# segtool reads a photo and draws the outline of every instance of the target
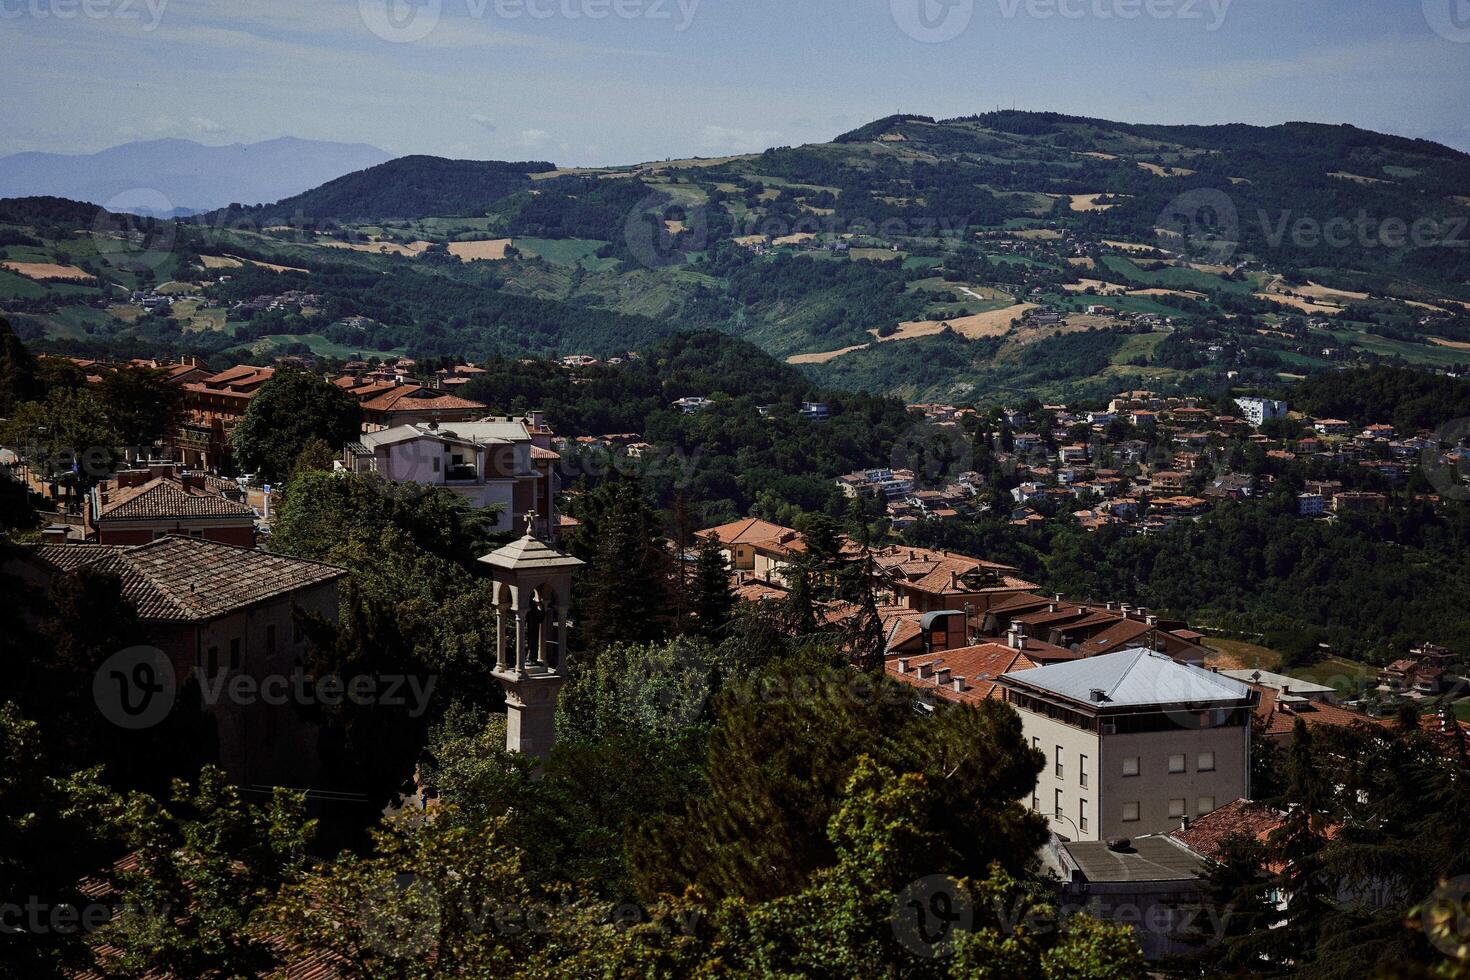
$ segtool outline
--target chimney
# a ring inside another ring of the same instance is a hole
[[[928,679],[931,675],[933,668],[932,662],[918,665],[917,672],[919,679]]]
[[[951,668],[947,667],[935,668],[933,678],[937,686],[944,686],[949,684],[951,680]]]
[[[1089,693],[1089,699],[1094,703],[1101,703],[1106,700],[1106,692],[1102,689],[1091,689]]]
[[[950,578],[950,586],[951,590],[958,591],[959,587],[958,573],[952,570],[951,569]]]
[[[1059,607],[1057,602],[1050,603],[1048,608],[1050,613],[1055,613],[1059,611]]]
[[[1024,635],[1019,624],[1012,624],[1007,635],[1007,646],[1012,649],[1019,650],[1023,648],[1023,643]]]
[[[900,658],[897,662],[897,672],[902,675],[907,673],[909,661],[905,658]]]
[[[1146,616],[1145,620],[1147,625],[1152,626],[1157,626],[1158,620],[1158,616],[1150,614]]]
[[[1110,612],[1114,610],[1114,602],[1109,600],[1106,604],[1106,610]]]
[[[957,693],[964,693],[965,677],[953,677],[953,690]]]
[[[65,525],[53,524],[43,529],[41,533],[41,540],[47,544],[63,544],[67,542],[69,535],[69,527]]]
[[[1190,826],[1190,819],[1188,816],[1184,816],[1181,821],[1180,831],[1187,831]]]

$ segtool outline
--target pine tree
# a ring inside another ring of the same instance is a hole
[[[694,620],[694,629],[701,635],[713,640],[719,640],[725,633],[736,605],[736,599],[731,585],[729,568],[718,541],[711,536],[701,540],[697,550],[694,570],[690,583],[690,595],[688,606]]]

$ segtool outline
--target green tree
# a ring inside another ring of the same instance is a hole
[[[598,489],[579,502],[578,515],[583,522],[575,547],[589,564],[575,579],[580,643],[589,648],[618,642],[647,643],[666,636],[672,622],[672,563],[662,536],[661,516],[645,501],[637,484],[625,480]]]
[[[9,417],[18,404],[37,398],[39,390],[36,374],[36,360],[5,319],[0,316],[0,418]]]
[[[712,537],[704,537],[697,547],[694,568],[690,581],[690,595],[688,606],[693,618],[693,629],[706,638],[717,640],[724,634],[734,610],[736,600],[731,584],[729,567],[717,540]]]
[[[340,446],[358,438],[363,416],[358,401],[351,394],[315,375],[295,369],[282,369],[266,382],[250,403],[244,416],[231,434],[231,441],[241,466],[259,471],[269,478],[278,480],[286,477],[313,437],[325,440],[330,446]]]
[[[182,389],[160,371],[142,367],[123,367],[103,374],[98,393],[112,425],[125,446],[146,450],[163,439],[174,429],[182,408]]]
[[[22,403],[0,432],[0,440],[15,447],[29,466],[45,479],[77,488],[86,488],[96,483],[113,470],[120,455],[118,450],[122,440],[110,419],[104,404],[89,389],[57,387],[50,390],[44,400]]]
[[[306,818],[303,795],[278,788],[263,805],[248,804],[218,769],[205,768],[193,788],[181,781],[174,783],[171,810],[144,794],[132,794],[115,814],[111,829],[137,862],[114,874],[112,883],[124,913],[94,935],[94,942],[107,949],[98,956],[107,969],[131,976],[146,974],[189,977],[253,975],[274,968],[277,958],[263,926],[267,904],[283,888],[300,879],[316,822]]]

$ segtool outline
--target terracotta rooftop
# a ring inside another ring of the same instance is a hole
[[[1242,836],[1262,842],[1282,824],[1284,817],[1280,812],[1254,801],[1237,799],[1191,821],[1188,826],[1171,832],[1169,836],[1203,858],[1213,860],[1218,857],[1225,841],[1231,837]]]
[[[31,556],[64,572],[87,565],[116,574],[121,578],[124,595],[136,604],[143,620],[192,623],[205,622],[254,604],[345,576],[347,570],[316,562],[172,534],[138,546],[58,545],[30,546]]]
[[[138,486],[109,490],[97,514],[97,520],[143,520],[206,517],[231,517],[254,518],[254,511],[243,503],[229,499],[212,490],[189,486],[175,478],[160,476]]]
[[[1001,675],[1035,668],[1037,664],[1020,651],[998,643],[989,643],[928,654],[889,658],[885,669],[889,675],[920,689],[934,692],[939,698],[953,702],[976,703],[999,695],[996,679]],[[949,682],[942,684],[935,679],[932,668],[950,668]],[[928,677],[920,677],[920,667],[931,667]],[[901,664],[908,669],[900,671]],[[956,680],[960,689],[956,690]]]

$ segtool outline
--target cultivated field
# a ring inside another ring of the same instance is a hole
[[[377,242],[355,243],[332,241],[320,241],[313,243],[321,247],[337,248],[376,254],[389,254],[416,257],[424,252],[433,243],[421,240],[412,242],[406,245],[394,242]]]
[[[897,332],[887,337],[878,337],[876,329],[869,331],[879,343],[911,339],[938,334],[947,326],[969,339],[1003,336],[1009,331],[1013,322],[1030,310],[1036,308],[1036,304],[1021,303],[1004,308],[972,315],[941,320],[914,321],[901,323]]]
[[[786,362],[793,365],[812,364],[819,364],[827,362],[843,355],[868,348],[869,344],[860,344],[825,352],[793,355],[787,358]]]
[[[200,260],[206,269],[223,269],[238,268],[247,263],[276,272],[296,272],[309,274],[309,270],[302,268],[281,265],[229,255],[219,256],[200,255]]]
[[[481,240],[449,243],[447,247],[450,253],[465,262],[480,260],[501,260],[505,258],[506,250],[512,243],[512,238]]]
[[[1070,195],[1070,211],[1078,212],[1104,211],[1117,206],[1113,204],[1098,204],[1098,199],[1106,195],[1099,193],[1097,194],[1078,194]]]
[[[1,265],[27,278],[38,280],[89,280],[93,278],[92,274],[75,266],[52,263],[5,261]]]

